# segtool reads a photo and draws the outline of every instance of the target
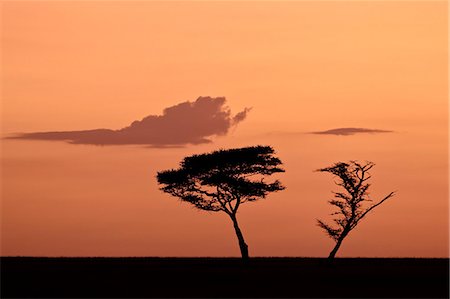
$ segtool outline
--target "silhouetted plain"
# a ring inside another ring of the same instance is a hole
[[[269,146],[255,146],[242,148],[215,151],[211,153],[190,156],[183,159],[179,169],[162,171],[157,173],[157,182],[162,185],[161,190],[174,196],[202,210],[226,213],[232,221],[238,240],[241,253],[243,259],[249,259],[248,246],[245,241],[237,220],[237,212],[241,204],[252,202],[265,197],[270,193],[285,189],[278,179],[270,183],[265,182],[264,178],[275,173],[285,172],[279,167],[282,163],[274,154],[273,148]]]
[[[448,259],[374,258],[336,258],[332,266],[324,258],[259,258],[255,257],[245,262],[237,258],[1,258],[1,298],[170,298],[448,298]]]
[[[150,115],[139,121],[135,121],[128,126],[118,130],[106,129],[99,129],[75,131],[37,132],[20,134],[7,139],[13,139],[66,141],[76,144],[109,145],[123,145],[130,144],[147,145],[155,147],[162,147],[191,144],[208,143],[212,141],[208,137],[217,135],[218,136],[224,135],[228,133],[229,129],[245,119],[250,109],[246,108],[234,116],[231,115],[231,111],[225,106],[226,100],[224,97],[200,97],[194,102],[187,101],[174,106],[169,107],[164,110],[162,115]]]
[[[363,165],[356,161],[351,161],[347,163],[339,162],[330,167],[320,169],[317,171],[333,173],[339,180],[335,183],[344,189],[344,192],[333,192],[336,197],[328,202],[339,209],[331,215],[339,215],[334,221],[337,226],[333,227],[320,220],[317,220],[320,227],[336,242],[335,246],[330,253],[328,258],[333,259],[345,238],[368,213],[394,195],[394,191],[390,193],[378,202],[365,207],[364,203],[372,202],[368,195],[368,189],[371,185],[365,182],[371,178],[369,171],[375,164],[371,162],[367,162]]]

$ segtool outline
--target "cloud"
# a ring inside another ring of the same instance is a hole
[[[238,113],[233,117],[232,121],[232,125],[236,125],[240,122],[244,120],[247,116],[248,112],[250,112],[252,108],[245,108],[244,110]]]
[[[337,129],[332,129],[324,131],[312,132],[310,133],[314,134],[333,135],[341,135],[345,136],[357,134],[362,133],[369,133],[373,134],[378,133],[389,133],[394,131],[376,129],[360,128],[335,128]]]
[[[61,140],[76,144],[111,145],[140,144],[155,147],[167,147],[180,146],[188,144],[198,144],[212,142],[208,137],[226,135],[231,127],[235,126],[245,119],[250,109],[246,108],[242,111],[232,116],[229,108],[225,105],[226,101],[225,97],[200,97],[194,102],[187,101],[164,109],[163,115],[150,115],[140,120],[134,121],[128,126],[118,130],[106,129],[98,129],[78,131],[63,131],[26,133],[7,138],[11,139],[46,140]]]

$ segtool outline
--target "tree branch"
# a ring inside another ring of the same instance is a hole
[[[370,207],[358,217],[356,223],[360,221],[364,216],[376,207],[380,205],[385,201],[394,195],[395,195],[395,192],[391,192],[379,202],[375,204]]]
[[[222,194],[220,190],[219,189],[219,185],[216,186],[217,194],[217,199],[220,204],[222,207],[224,212],[225,212],[230,215],[232,214],[232,210],[233,209],[229,210],[224,201],[220,198]]]

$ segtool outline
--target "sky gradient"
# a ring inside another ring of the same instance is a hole
[[[448,257],[448,10],[446,1],[331,1],[244,2],[76,1],[71,2],[41,1],[2,1],[2,138],[22,133],[88,130],[102,128],[117,130],[150,115],[163,115],[166,108],[203,97],[225,97],[232,116],[245,110],[247,117],[221,134],[208,136],[212,142],[173,147],[157,147],[137,145],[102,146],[54,141],[2,139],[2,159],[1,255],[68,256],[240,256],[231,221],[224,215],[199,211],[158,190],[155,172],[176,167],[184,156],[213,150],[261,144],[273,146],[287,171],[276,176],[288,188],[261,201],[242,205],[238,217],[252,256],[326,256],[334,244],[316,225],[316,219],[331,219],[332,208],[326,203],[338,189],[330,175],[313,171],[338,161],[357,160],[374,162],[371,194],[375,200],[395,190],[397,194],[369,215],[346,239],[339,252],[339,256],[420,257]],[[344,128],[362,128],[376,131],[351,134],[310,134]]]

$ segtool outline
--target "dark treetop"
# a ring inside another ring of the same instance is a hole
[[[274,154],[273,148],[269,146],[253,146],[242,148],[215,151],[211,153],[190,156],[185,158],[181,161],[179,169],[158,172],[157,177],[158,182],[163,185],[161,190],[192,204],[199,209],[210,211],[223,211],[230,215],[235,215],[240,204],[264,198],[271,192],[283,190],[284,188],[278,180],[269,183],[264,181],[264,177],[285,171],[279,167],[282,163]]]

